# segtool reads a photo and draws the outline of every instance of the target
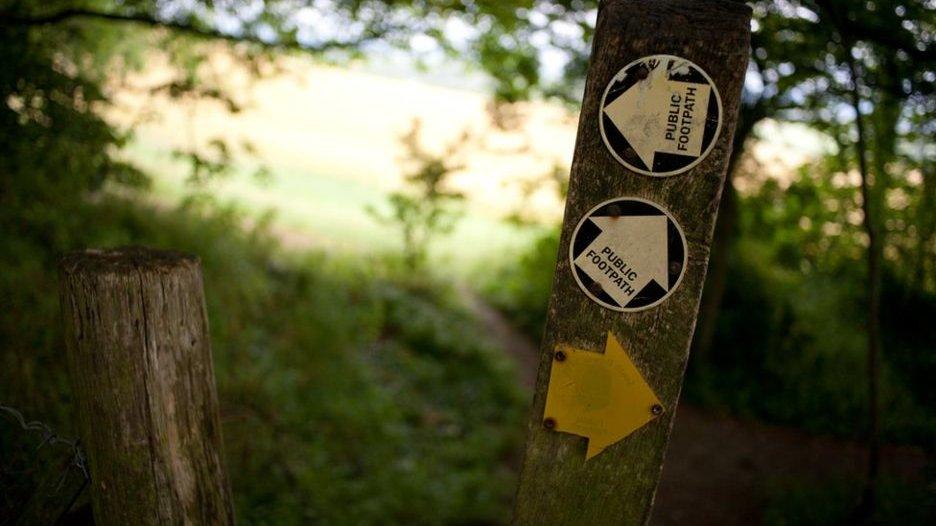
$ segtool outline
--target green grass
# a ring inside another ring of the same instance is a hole
[[[240,524],[484,524],[504,522],[514,486],[513,459],[522,436],[525,402],[516,387],[515,372],[503,352],[484,337],[485,331],[461,305],[453,290],[431,276],[400,276],[378,260],[312,253],[282,255],[265,231],[244,231],[241,216],[224,208],[156,209],[134,201],[106,197],[59,216],[53,225],[36,224],[29,231],[12,231],[0,260],[0,296],[7,314],[0,319],[0,400],[23,411],[29,418],[46,421],[64,435],[74,434],[56,291],[55,264],[58,254],[71,248],[140,244],[193,252],[202,259],[227,462]],[[8,452],[18,436],[0,432],[0,448]]]
[[[273,177],[263,184],[250,175],[257,169],[255,163],[235,163],[232,174],[209,184],[211,193],[217,198],[235,203],[244,209],[250,217],[256,218],[268,212],[274,212],[274,230],[288,242],[297,242],[303,246],[311,245],[342,253],[377,254],[400,251],[401,243],[399,234],[391,225],[383,224],[365,212],[368,207],[385,209],[389,190],[357,174],[325,174],[309,168],[266,161]],[[531,241],[533,235],[529,230],[515,226],[468,202],[463,215],[452,234],[434,241],[431,257],[435,274],[447,277],[465,278],[478,268],[493,260],[509,259]],[[145,135],[125,148],[125,155],[153,176],[155,198],[171,204],[178,203],[190,193],[191,187],[187,184],[188,164],[173,157],[170,150],[157,139],[148,139]]]
[[[853,479],[839,479],[818,483],[795,482],[786,484],[776,484],[768,492],[768,499],[763,523],[767,526],[835,526],[860,523],[855,513],[861,494],[861,483]],[[936,490],[931,479],[928,484],[910,484],[885,478],[880,484],[877,508],[869,524],[901,526],[922,526],[936,523]]]

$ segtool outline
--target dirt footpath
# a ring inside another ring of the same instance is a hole
[[[655,525],[749,525],[761,523],[767,485],[795,479],[801,483],[811,483],[853,477],[860,480],[865,466],[865,449],[858,444],[825,437],[812,436],[798,430],[715,415],[684,404],[678,409],[651,521]],[[919,448],[887,446],[883,452],[883,471],[907,479],[917,479],[926,463],[926,456]]]

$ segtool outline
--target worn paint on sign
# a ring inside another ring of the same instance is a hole
[[[603,96],[599,121],[602,138],[615,158],[629,168],[642,174],[660,176],[672,175],[689,170],[706,156],[714,145],[721,123],[721,103],[718,91],[710,77],[700,67],[685,59],[669,55],[653,55],[633,62],[621,70],[609,84]]]
[[[609,446],[623,439],[661,414],[663,406],[614,335],[609,330],[604,353],[583,350],[561,344],[556,347],[556,357],[551,370],[544,416],[554,430],[588,438],[586,460],[591,459]]]
[[[589,297],[604,307],[625,312],[642,310],[657,305],[672,293],[680,283],[687,262],[687,246],[681,229],[673,217],[659,205],[639,198],[625,197],[610,200],[597,205],[581,220],[573,234],[570,250],[571,269],[576,282]]]

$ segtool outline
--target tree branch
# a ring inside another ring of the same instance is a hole
[[[298,50],[310,52],[319,52],[335,49],[346,49],[356,47],[367,41],[378,38],[387,33],[386,29],[374,29],[357,39],[344,41],[331,41],[316,45],[305,45],[295,41],[270,41],[264,40],[255,35],[226,33],[189,22],[160,19],[146,13],[127,13],[103,12],[80,8],[69,8],[50,14],[35,16],[27,16],[10,13],[0,13],[0,26],[12,26],[33,27],[54,25],[76,19],[88,19],[105,21],[134,23],[155,28],[163,28],[201,38],[253,43],[269,48]]]

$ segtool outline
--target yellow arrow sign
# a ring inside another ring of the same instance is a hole
[[[586,460],[592,458],[607,447],[624,438],[662,413],[662,405],[613,334],[609,330],[604,353],[581,350],[563,344],[557,345],[548,387],[544,422],[546,426],[557,431],[588,437]]]

